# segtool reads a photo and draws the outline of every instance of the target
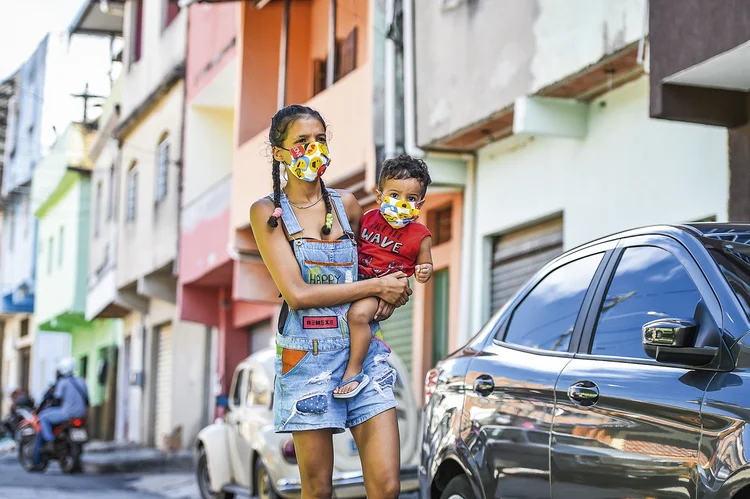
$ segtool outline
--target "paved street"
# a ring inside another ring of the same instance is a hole
[[[144,475],[63,475],[54,463],[44,474],[29,474],[23,470],[12,455],[0,456],[0,499],[87,499],[91,498],[124,499],[199,499],[199,495],[192,473],[179,473]]]

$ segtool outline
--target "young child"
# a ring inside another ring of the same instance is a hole
[[[371,279],[400,271],[410,276],[414,274],[418,282],[425,283],[431,278],[433,271],[431,252],[431,235],[426,226],[416,222],[431,179],[426,165],[422,160],[406,155],[401,155],[384,161],[378,183],[377,198],[380,208],[369,211],[362,216],[360,223],[360,232],[358,252],[359,265],[359,279]],[[334,398],[350,398],[355,396],[369,383],[369,377],[363,373],[363,363],[369,348],[372,336],[370,323],[375,317],[379,304],[378,298],[372,297],[353,302],[347,314],[351,343],[350,358],[341,383],[334,391]]]

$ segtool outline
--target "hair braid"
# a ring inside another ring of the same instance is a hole
[[[323,177],[319,177],[320,186],[322,191],[322,195],[325,203],[326,209],[326,216],[325,223],[321,230],[324,235],[330,235],[333,223],[332,204],[330,198],[329,193],[322,178]]]
[[[315,110],[308,107],[297,105],[290,105],[281,109],[272,117],[271,124],[269,131],[269,142],[272,147],[282,148],[288,132],[290,125],[299,118],[307,116],[316,119],[327,129],[326,123],[320,114]],[[281,186],[280,173],[281,163],[274,158],[272,164],[272,172],[274,195],[274,212],[268,220],[268,225],[273,228],[278,226],[278,219],[282,217],[281,196]],[[322,180],[320,182],[327,209],[326,222],[323,228],[323,233],[327,235],[330,233],[333,221],[331,203]]]
[[[281,204],[280,200],[281,196],[280,175],[280,163],[278,160],[274,159],[272,163],[272,172],[274,196],[274,204],[275,208],[274,213],[269,218],[267,223],[270,227],[275,228],[278,226],[277,210],[281,210]]]

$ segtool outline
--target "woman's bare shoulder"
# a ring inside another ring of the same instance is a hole
[[[338,193],[341,198],[344,205],[348,213],[349,210],[359,206],[359,204],[355,196],[351,192],[341,189],[335,189],[335,192]]]
[[[272,200],[268,197],[264,197],[257,200],[251,205],[250,212],[250,216],[251,222],[255,219],[259,217],[263,217],[267,218],[274,212],[275,206]]]

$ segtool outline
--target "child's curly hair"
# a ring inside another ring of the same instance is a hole
[[[423,196],[426,194],[427,188],[432,182],[427,165],[424,161],[406,154],[402,154],[395,157],[387,159],[383,163],[378,182],[378,186],[382,191],[384,183],[388,180],[393,179],[399,180],[404,179],[415,179],[419,181],[423,188]]]

